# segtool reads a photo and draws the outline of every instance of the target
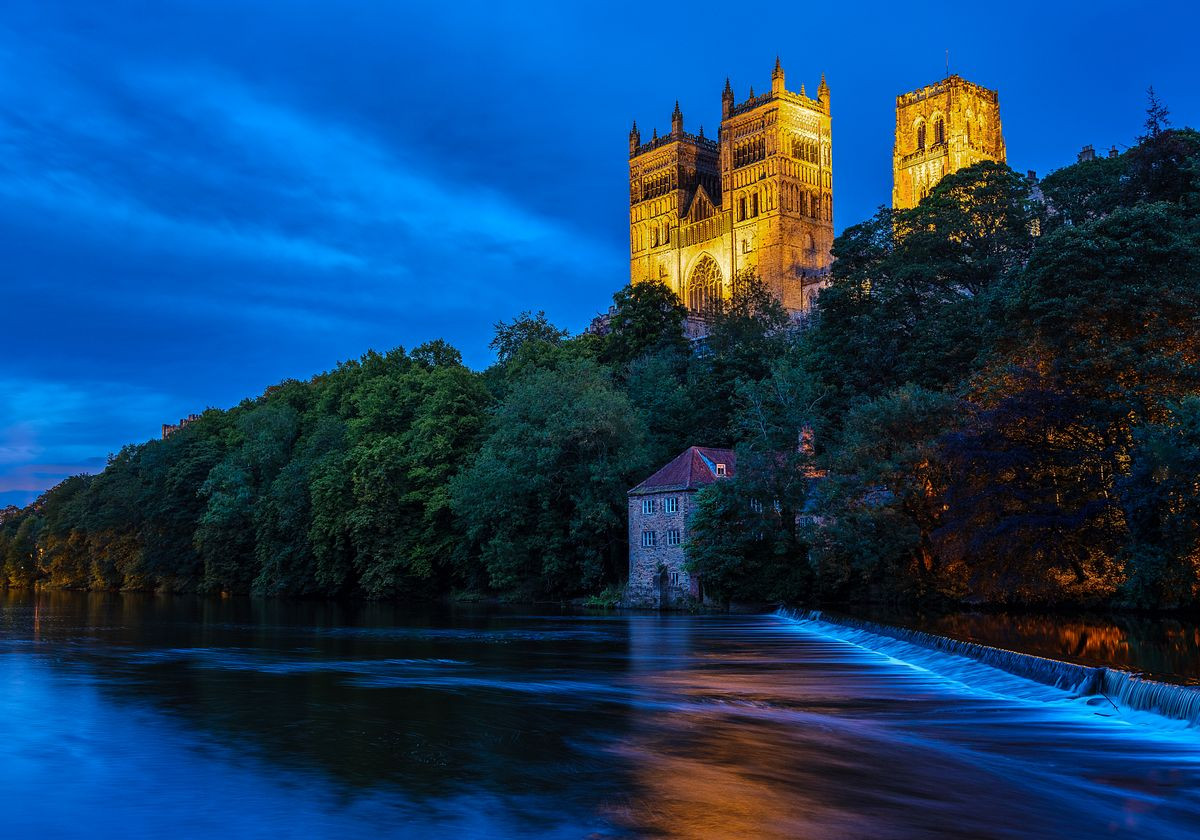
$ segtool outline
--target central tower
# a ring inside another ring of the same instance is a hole
[[[828,273],[833,238],[830,91],[822,75],[816,99],[808,98],[802,84],[799,93],[786,90],[784,70],[777,58],[769,92],[737,102],[728,79],[722,94],[722,116],[717,140],[685,132],[678,102],[672,115],[670,133],[643,143],[636,123],[630,133],[630,209],[631,283],[660,281],[676,292],[694,317],[703,317],[717,299],[729,298],[732,277],[743,271],[755,271],[792,315],[806,313]]]
[[[1005,163],[1005,150],[999,115],[998,93],[968,81],[956,75],[951,75],[942,81],[897,97],[894,160],[893,206],[898,210],[916,207],[929,193],[941,178],[983,160]]]

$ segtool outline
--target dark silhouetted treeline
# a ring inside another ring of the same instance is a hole
[[[914,600],[929,599],[1174,608],[1200,606],[1200,133],[1166,128],[1161,109],[1151,109],[1144,138],[1124,154],[1067,167],[1034,184],[1002,165],[982,163],[944,179],[918,208],[897,212],[886,209],[836,239],[833,283],[820,296],[820,324],[791,344],[762,381],[741,381],[740,447],[758,454],[761,468],[705,493],[690,552],[711,593],[725,598]],[[812,426],[822,480],[796,481],[804,464],[762,455],[789,449],[803,425]]]
[[[982,163],[944,179],[918,209],[884,210],[836,239],[833,279],[807,329],[794,328],[754,277],[735,277],[733,298],[714,315],[708,340],[693,346],[683,336],[684,311],[666,288],[649,284],[620,291],[606,332],[569,337],[539,313],[496,325],[494,366],[475,373],[443,342],[366,355],[306,382],[287,381],[228,411],[211,410],[164,440],[125,447],[99,475],[70,477],[27,508],[0,511],[0,560],[7,585],[396,598],[497,594],[526,599],[590,594],[621,581],[627,564],[625,491],[689,444],[739,446],[739,476],[702,492],[688,550],[712,597],[742,600],[957,600],[1193,606],[1200,590],[1200,134],[1169,128],[1153,113],[1140,143],[1121,155],[1067,167],[1034,184],[1002,165]]]

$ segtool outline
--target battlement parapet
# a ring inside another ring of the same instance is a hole
[[[738,116],[775,101],[789,102],[815,111],[823,114],[828,112],[828,108],[819,101],[785,89],[777,92],[769,92],[749,98],[743,102],[735,105],[730,109],[729,116]]]
[[[897,95],[897,108],[913,104],[935,96],[939,96],[955,88],[962,88],[970,91],[975,95],[994,104],[998,103],[998,92],[969,81],[957,75],[951,75],[941,81],[911,92]]]
[[[630,157],[633,158],[676,142],[680,142],[692,145],[702,150],[711,152],[715,155],[719,150],[719,143],[702,135],[696,135],[684,132],[677,134],[667,134],[636,146],[631,152]]]

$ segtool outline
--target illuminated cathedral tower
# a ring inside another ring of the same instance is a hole
[[[899,210],[915,207],[942,177],[983,160],[1005,162],[1005,148],[1001,130],[997,92],[967,81],[956,75],[951,75],[940,82],[897,96],[893,175],[893,206]]]
[[[629,135],[631,282],[661,281],[678,294],[693,316],[702,317],[716,299],[729,297],[731,277],[748,269],[757,273],[792,314],[805,312],[827,276],[833,237],[830,112],[830,90],[822,75],[816,98],[786,90],[784,71],[777,58],[769,92],[737,102],[728,79],[722,94],[722,116],[717,140],[685,132],[678,102],[672,115],[670,133],[643,143],[636,122]]]

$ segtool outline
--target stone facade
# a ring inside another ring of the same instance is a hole
[[[679,295],[693,319],[702,321],[715,299],[729,299],[733,277],[744,272],[756,272],[795,317],[807,311],[828,275],[833,237],[830,92],[822,75],[816,99],[785,89],[785,74],[777,59],[769,92],[737,103],[728,79],[722,97],[722,116],[716,140],[683,131],[683,114],[676,103],[670,133],[643,143],[636,123],[629,134],[631,283],[661,281]]]
[[[685,569],[689,520],[695,508],[695,493],[703,487],[736,474],[736,456],[732,450],[690,447],[650,477],[628,492],[629,574],[625,602],[628,606],[662,609],[680,606],[703,599],[702,581]]]
[[[629,534],[630,556],[629,579],[626,598],[631,605],[650,607],[667,607],[700,597],[699,581],[684,568],[687,521],[694,508],[694,491],[669,491],[629,497]],[[648,547],[642,543],[643,534],[647,532],[654,534],[654,543]],[[667,543],[668,534],[677,534],[678,542],[672,546]],[[667,510],[668,500],[674,500],[677,508],[674,513]],[[652,513],[643,512],[643,504],[652,505]]]
[[[897,97],[895,139],[893,162],[893,206],[897,209],[908,209],[916,206],[944,176],[984,160],[1005,163],[1005,149],[999,113],[998,93],[965,80],[955,74],[941,81]]]

